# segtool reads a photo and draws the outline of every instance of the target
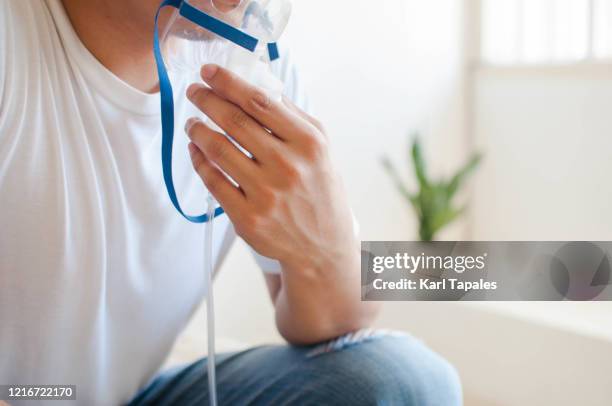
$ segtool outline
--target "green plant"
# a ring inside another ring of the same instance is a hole
[[[419,236],[422,241],[433,241],[437,233],[446,226],[454,221],[464,213],[466,207],[456,208],[452,202],[466,179],[478,166],[482,158],[480,154],[474,154],[466,165],[448,180],[433,181],[428,177],[425,159],[423,155],[422,148],[419,138],[415,135],[411,149],[411,157],[415,174],[419,188],[417,193],[411,193],[406,186],[392,163],[387,157],[383,158],[383,165],[391,177],[400,192],[411,204],[419,219]]]

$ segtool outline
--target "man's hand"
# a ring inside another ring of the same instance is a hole
[[[202,70],[202,78],[211,88],[196,83],[187,90],[188,98],[213,121],[254,157],[250,159],[222,134],[196,118],[187,121],[186,130],[191,140],[190,151],[194,167],[210,191],[223,207],[235,226],[236,232],[260,254],[278,260],[282,267],[282,283],[275,298],[279,330],[290,342],[309,343],[325,340],[363,326],[369,322],[373,313],[370,307],[360,303],[359,262],[359,248],[353,227],[352,217],[340,179],[331,164],[324,130],[318,122],[287,101],[281,102],[272,100],[264,93],[225,69],[207,64]],[[222,172],[230,176],[239,186],[234,185]]]

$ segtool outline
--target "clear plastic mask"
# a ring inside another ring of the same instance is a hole
[[[231,26],[230,32],[239,37],[251,37],[258,41],[253,50],[248,50],[229,39],[195,23],[185,15],[184,11],[175,10],[161,38],[164,56],[170,73],[174,75],[198,72],[204,64],[214,63],[232,70],[248,81],[263,88],[277,96],[282,90],[282,85],[272,79],[269,75],[270,54],[268,44],[277,42],[287,26],[291,13],[291,1],[284,0],[187,0],[187,4],[211,17],[208,21],[215,27],[227,28]]]
[[[162,134],[162,165],[164,181],[170,200],[178,212],[190,222],[205,223],[222,214],[222,208],[217,208],[213,214],[189,215],[182,208],[174,185],[172,168],[175,124],[174,107],[179,98],[185,98],[184,92],[173,92],[173,81],[180,80],[181,84],[197,81],[202,65],[214,63],[229,69],[248,82],[264,90],[272,99],[281,99],[284,84],[271,73],[270,61],[279,56],[275,42],[280,38],[288,23],[292,9],[290,0],[162,0],[155,18],[154,53],[158,71],[160,91]],[[162,26],[160,16],[162,11],[172,8],[170,19],[165,18]]]

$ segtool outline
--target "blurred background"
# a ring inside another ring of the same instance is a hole
[[[612,52],[612,0],[294,0],[294,15],[285,40],[309,95],[314,114],[324,122],[332,139],[334,158],[344,177],[363,240],[418,240],[418,222],[408,202],[400,195],[381,164],[382,156],[390,157],[409,186],[417,187],[409,160],[410,134],[419,132],[432,176],[449,176],[477,150],[485,157],[459,198],[470,209],[437,237],[444,240],[612,240]],[[612,405],[612,303],[395,303],[386,305],[378,326],[403,330],[417,336],[456,365],[465,385],[465,405]],[[242,241],[232,251],[216,284],[220,350],[281,341],[274,328],[273,313],[261,275]],[[205,315],[200,311],[179,341],[169,364],[187,361],[205,353]]]

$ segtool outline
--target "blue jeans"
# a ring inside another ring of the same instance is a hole
[[[316,347],[265,346],[238,353],[219,355],[217,365],[218,400],[220,405],[350,405],[458,406],[462,404],[462,391],[457,373],[451,365],[420,342],[410,336],[367,331],[353,334]],[[208,405],[206,361],[202,360],[190,365],[159,376],[131,402],[129,406],[152,405]]]

